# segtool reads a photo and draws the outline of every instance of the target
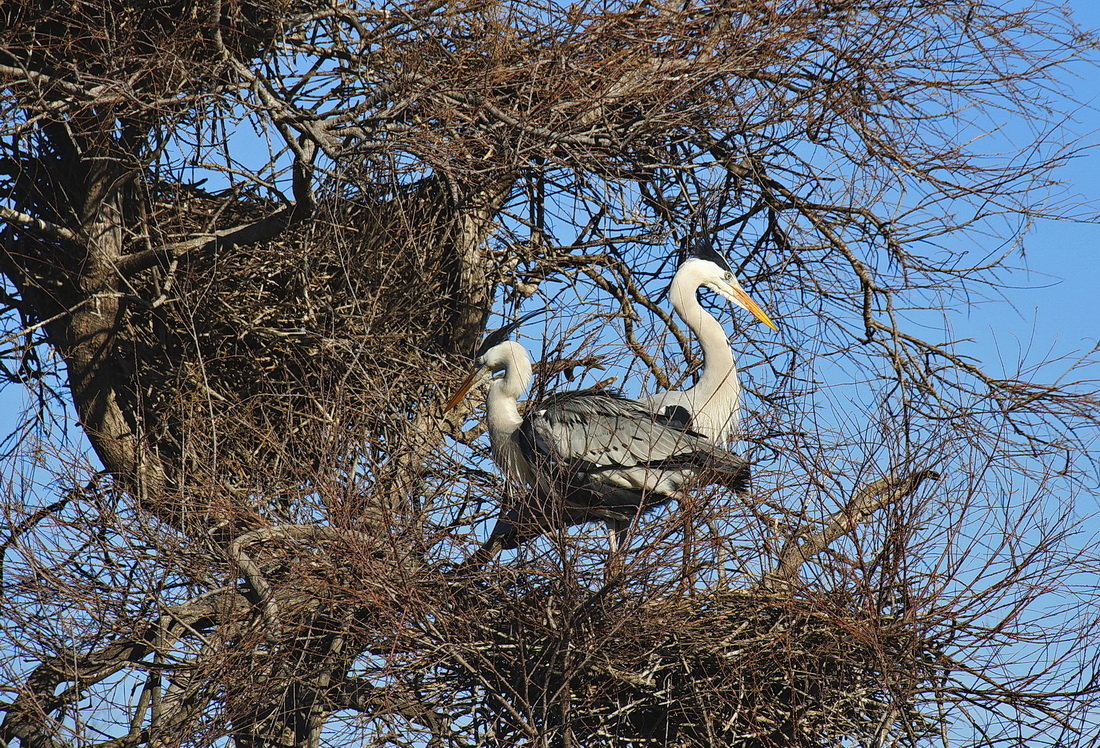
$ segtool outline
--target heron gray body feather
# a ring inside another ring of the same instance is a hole
[[[598,519],[614,523],[628,522],[639,514],[674,500],[685,486],[692,483],[718,483],[739,491],[748,488],[749,464],[740,457],[714,445],[701,434],[665,421],[638,402],[608,391],[586,390],[551,395],[531,410],[511,437],[526,464],[533,493],[506,515],[493,532],[507,549],[546,530]]]

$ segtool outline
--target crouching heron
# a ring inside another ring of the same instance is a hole
[[[722,485],[739,492],[747,489],[750,469],[745,459],[724,449],[686,425],[654,412],[649,405],[609,391],[590,389],[557,393],[526,406],[526,415],[520,415],[519,399],[532,383],[532,365],[527,349],[508,337],[523,319],[487,336],[476,356],[476,367],[443,408],[450,411],[478,384],[492,377],[488,391],[486,416],[493,459],[513,485],[524,487],[503,510],[486,543],[455,571],[474,571],[502,550],[511,549],[545,532],[599,519],[609,525],[613,553],[630,522],[642,513],[679,498],[686,487],[705,484]]]

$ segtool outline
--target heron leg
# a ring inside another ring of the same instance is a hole
[[[711,541],[715,550],[714,562],[717,570],[717,576],[719,583],[724,585],[727,580],[727,568],[728,552],[725,543],[725,537],[720,533],[715,518],[709,517],[705,520],[711,535]]]
[[[605,581],[609,582],[622,571],[623,565],[622,555],[625,551],[626,543],[626,533],[630,525],[630,521],[619,519],[609,520],[605,521],[608,531],[608,558],[605,568]]]
[[[606,524],[608,532],[609,552],[611,554],[617,553],[622,545],[628,524],[621,520],[608,520]]]

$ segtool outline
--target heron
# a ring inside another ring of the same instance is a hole
[[[720,322],[702,306],[698,299],[698,292],[703,288],[710,289],[731,303],[748,311],[773,330],[779,329],[757,303],[743,289],[726,258],[707,242],[697,243],[688,257],[678,268],[669,287],[669,296],[675,313],[694,334],[703,352],[703,368],[696,383],[688,389],[666,391],[640,400],[669,422],[681,424],[705,436],[717,444],[725,444],[739,429],[741,388],[732,348]]]
[[[683,489],[694,484],[722,485],[735,491],[747,491],[749,475],[748,461],[716,445],[701,434],[681,424],[671,423],[645,404],[609,390],[588,389],[556,393],[526,407],[526,415],[520,415],[519,400],[532,381],[532,363],[527,349],[509,337],[522,319],[488,335],[476,354],[476,366],[443,409],[449,412],[479,383],[492,378],[486,401],[486,418],[493,459],[513,486],[526,487],[500,515],[486,543],[455,571],[475,571],[503,550],[513,549],[544,532],[602,519],[610,529],[611,554],[616,552],[623,533],[637,515],[682,497]]]

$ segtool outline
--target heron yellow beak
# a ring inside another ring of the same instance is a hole
[[[448,412],[456,407],[469,392],[477,385],[480,380],[483,369],[479,368],[473,371],[464,379],[459,388],[455,393],[443,406],[443,412]]]
[[[773,330],[778,331],[777,326],[763,310],[743,289],[734,287],[733,291],[734,295],[739,302],[754,315],[757,319],[765,324]]]

